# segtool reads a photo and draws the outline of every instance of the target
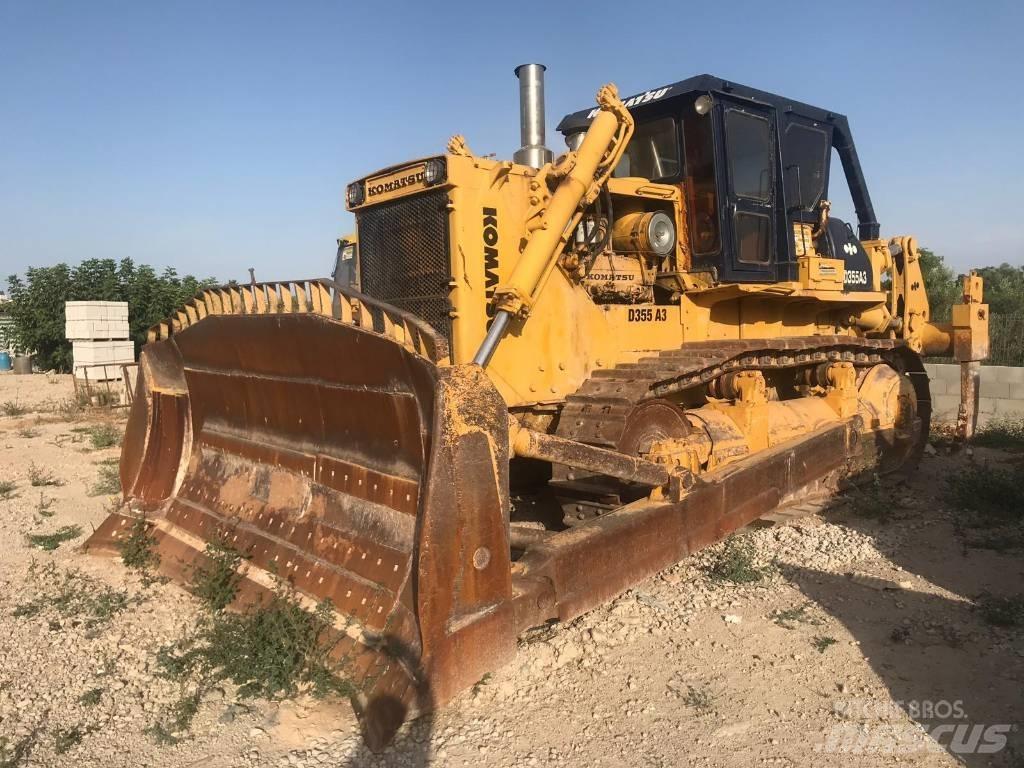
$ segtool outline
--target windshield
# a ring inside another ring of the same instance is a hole
[[[670,116],[645,123],[638,124],[622,158],[612,174],[615,178],[630,177],[639,177],[656,180],[677,176],[680,170],[679,145],[675,122]]]

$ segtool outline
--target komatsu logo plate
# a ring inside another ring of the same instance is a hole
[[[366,183],[366,195],[367,201],[374,201],[425,188],[424,173],[424,164],[420,163],[416,165],[380,176],[368,179]]]

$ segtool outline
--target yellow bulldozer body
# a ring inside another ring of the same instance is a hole
[[[929,325],[927,298],[912,238],[894,239],[906,244],[911,257],[903,275],[895,271],[887,240],[864,242],[874,264],[869,291],[843,291],[842,262],[815,252],[807,227],[794,232],[794,241],[803,246],[799,281],[786,282],[701,285],[697,277],[685,276],[689,284],[676,303],[597,304],[584,285],[561,269],[553,269],[531,309],[530,322],[516,323],[486,369],[511,409],[560,403],[596,370],[633,362],[648,353],[675,348],[692,341],[760,339],[829,334],[860,336],[879,327],[883,336],[896,339],[890,308],[905,300],[907,316],[915,318],[911,344],[921,352],[927,339],[932,354],[940,354],[952,343],[952,329]],[[446,192],[449,223],[451,334],[450,363],[471,362],[493,317],[494,290],[510,279],[529,234],[531,184],[536,169],[463,153],[445,155],[448,181],[431,190]],[[679,189],[641,179],[609,179],[608,190],[622,206],[671,212],[679,232],[686,231],[686,211]],[[424,159],[366,177],[367,207],[423,193]],[[684,271],[691,266],[682,239],[676,243],[674,261]],[[986,324],[975,320],[974,345],[978,345]],[[888,275],[892,289],[883,291],[882,280]],[[411,180],[396,187],[394,179]]]
[[[795,256],[777,280],[725,279],[694,249],[708,220],[694,215],[693,185],[614,175],[636,134],[633,115],[612,86],[604,87],[587,125],[570,152],[538,167],[477,156],[456,136],[445,154],[391,167],[357,180],[349,189],[358,232],[342,241],[334,280],[285,281],[208,289],[150,331],[120,463],[124,503],[89,540],[95,550],[114,551],[140,520],[154,532],[164,572],[183,581],[211,543],[242,554],[240,610],[284,580],[310,601],[329,600],[337,613],[333,655],[358,687],[357,708],[377,731],[446,701],[513,656],[519,633],[546,621],[571,619],[668,565],[778,507],[833,493],[848,477],[912,466],[929,432],[930,400],[921,354],[951,354],[964,365],[963,431],[969,431],[979,363],[987,354],[987,313],[979,277],[968,276],[950,324],[932,323],[914,238],[880,239],[865,212],[860,240],[849,234],[844,247],[860,261],[853,274],[828,234],[828,201],[797,214],[784,249]],[[543,146],[524,140],[524,156],[544,159]]]

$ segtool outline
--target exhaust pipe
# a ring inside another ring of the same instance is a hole
[[[520,122],[522,147],[513,154],[514,162],[538,168],[552,160],[553,154],[545,145],[544,71],[546,67],[540,64],[526,64],[516,67],[515,72],[520,84]]]

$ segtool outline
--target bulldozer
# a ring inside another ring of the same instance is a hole
[[[923,355],[952,356],[963,366],[960,433],[973,429],[979,363],[988,355],[988,315],[981,278],[968,274],[950,323],[932,322],[916,240],[909,236],[883,238],[845,116],[707,74],[622,98],[612,84],[598,90],[596,105],[568,115],[557,125],[568,149],[557,157],[545,146],[544,66],[518,67],[522,146],[509,161],[473,153],[462,136],[453,136],[444,153],[383,168],[349,184],[344,195],[357,232],[340,242],[336,277],[208,288],[149,332],[119,464],[125,503],[93,533],[89,546],[112,553],[141,515],[151,530],[164,572],[181,580],[213,541],[242,553],[240,608],[286,581],[307,602],[331,601],[336,635],[332,653],[357,687],[360,712],[388,712],[399,720],[442,705],[515,656],[518,638],[530,628],[579,616],[683,558],[774,511],[833,494],[852,477],[913,468],[929,434],[930,396]],[[835,178],[846,181],[857,222],[833,217],[827,191]]]

